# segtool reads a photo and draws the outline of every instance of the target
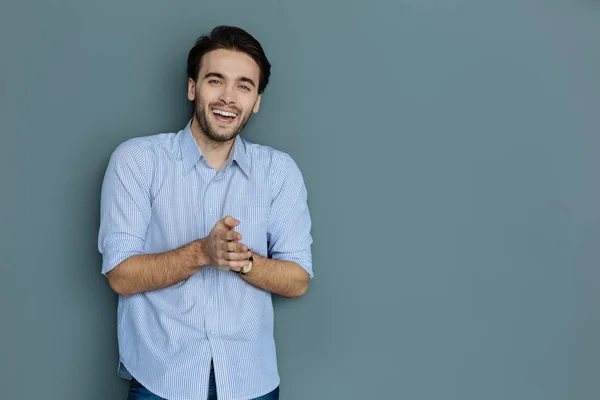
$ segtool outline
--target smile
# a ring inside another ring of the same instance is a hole
[[[214,109],[212,110],[213,114],[229,118],[234,118],[238,115],[235,113],[219,109]]]

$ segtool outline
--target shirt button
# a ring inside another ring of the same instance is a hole
[[[212,215],[213,212],[211,211],[214,209],[210,208],[209,209],[209,215]]]

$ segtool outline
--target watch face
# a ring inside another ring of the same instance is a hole
[[[247,266],[243,268],[243,272],[246,273],[247,273],[251,270],[253,265],[251,260],[248,266],[247,264]]]

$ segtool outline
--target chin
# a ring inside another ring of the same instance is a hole
[[[221,132],[213,130],[212,135],[208,135],[214,140],[220,141],[222,142],[226,142],[234,139],[237,135],[237,132],[236,134],[234,129],[234,131],[227,132]]]

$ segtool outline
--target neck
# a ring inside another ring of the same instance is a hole
[[[191,126],[192,133],[202,153],[207,160],[209,166],[213,168],[218,172],[227,160],[236,139],[235,138],[225,142],[216,141],[207,136],[200,127],[194,115]]]

